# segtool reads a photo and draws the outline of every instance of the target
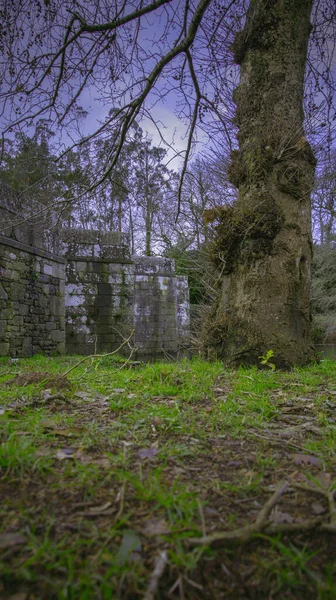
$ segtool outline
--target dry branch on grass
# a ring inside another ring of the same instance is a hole
[[[126,339],[122,336],[123,341],[117,349],[111,352],[102,354],[97,354],[89,355],[83,358],[70,368],[63,374],[63,377],[67,376],[69,373],[88,360],[91,360],[91,365],[95,359],[102,359],[117,354],[123,347],[127,345],[130,350],[130,354],[125,361],[117,370],[118,371],[125,367],[129,362],[131,358],[137,347],[131,346],[130,341],[134,333],[134,329]]]
[[[158,587],[159,581],[163,574],[167,563],[167,552],[162,550],[156,560],[154,569],[151,575],[148,587],[144,596],[142,600],[154,600]]]
[[[307,532],[313,530],[323,532],[336,533],[336,505],[335,498],[336,490],[320,488],[316,486],[312,486],[294,483],[284,482],[277,487],[274,493],[265,504],[252,524],[230,531],[219,531],[209,535],[204,535],[198,538],[190,538],[187,540],[189,544],[194,546],[199,545],[207,546],[216,545],[240,545],[252,541],[257,534],[272,535],[283,533],[294,533]],[[272,523],[269,518],[271,512],[289,486],[322,495],[327,499],[329,510],[329,522],[325,522],[325,517],[318,517],[298,523],[288,523],[280,524]]]

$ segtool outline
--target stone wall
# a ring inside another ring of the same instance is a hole
[[[149,356],[153,358],[168,354],[174,355],[186,342],[189,327],[188,292],[188,283],[186,277],[179,277],[175,275],[175,267],[174,260],[157,257],[135,257],[134,284],[134,343],[139,349],[138,353],[145,357]]]
[[[125,338],[133,333],[131,342],[137,349],[133,356],[148,359],[177,354],[187,341],[189,329],[189,299],[187,278],[175,276],[174,260],[154,257],[131,257],[127,238],[125,234],[78,229],[63,229],[60,236],[56,226],[57,215],[32,199],[12,191],[8,186],[0,183],[0,355],[27,356],[38,353],[54,353],[89,354],[111,352],[119,348]]]
[[[63,231],[63,251],[67,261],[65,295],[67,352],[71,354],[89,354],[114,351],[122,342],[121,335],[129,333],[132,329],[133,319],[132,297],[133,293],[134,265],[130,258],[128,245],[125,237],[117,233],[101,233],[96,231],[71,229]]]
[[[150,359],[162,356],[166,353],[176,355],[180,348],[186,344],[189,330],[189,299],[187,278],[175,276],[174,260],[154,257],[130,257],[128,241],[124,235],[116,233],[104,233],[71,229],[63,231],[63,251],[67,261],[65,295],[67,352],[71,353],[86,354],[110,352],[119,347],[124,337],[134,332],[132,342],[137,348],[136,357]]]
[[[0,235],[0,356],[30,356],[37,353],[63,353],[65,349],[64,292],[65,264],[64,259],[9,238]]]

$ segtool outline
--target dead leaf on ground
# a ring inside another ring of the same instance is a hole
[[[116,561],[120,566],[128,562],[128,561],[133,562],[139,557],[139,553],[141,550],[141,542],[139,537],[136,532],[132,530],[129,530],[124,532],[122,539],[121,544],[116,555]]]
[[[317,502],[313,502],[311,506],[312,513],[316,515],[320,515],[326,512],[326,508],[321,504]]]
[[[159,536],[170,531],[169,525],[165,519],[161,518],[150,518],[145,524],[142,528],[142,533],[148,537],[155,536]]]
[[[280,405],[280,409],[282,413],[300,412],[301,409],[299,407],[295,406],[284,406]]]
[[[45,426],[45,430],[49,431],[55,435],[66,437],[77,437],[83,435],[86,431],[86,429],[82,427],[77,427],[63,428],[65,429],[59,428],[55,428],[51,426]]]
[[[318,467],[322,467],[322,462],[319,458],[315,457],[315,456],[298,453],[299,454],[294,454],[294,463],[297,465],[310,465]]]
[[[242,466],[242,461],[233,460],[229,460],[231,461],[228,461],[227,466],[229,467],[233,467],[237,468]]]
[[[138,455],[141,459],[152,458],[156,456],[158,452],[158,449],[154,447],[149,448],[141,449],[140,449],[138,453]]]
[[[271,513],[270,517],[273,522],[278,524],[289,523],[289,524],[294,522],[294,519],[292,515],[291,515],[287,512],[283,512],[281,511],[276,507],[274,511]]]
[[[62,393],[58,392],[55,394],[51,394],[51,389],[45,389],[41,395],[41,400],[44,402],[59,400],[66,401],[66,399],[64,395]]]
[[[73,459],[74,457],[74,450],[69,448],[65,448],[63,449],[58,449],[55,455],[55,459],[56,458],[59,460],[69,459]]]
[[[21,545],[26,543],[26,538],[20,534],[18,533],[5,533],[0,535],[0,549],[7,549],[11,547],[13,547],[17,545]]]
[[[96,391],[94,391],[94,400],[102,401],[103,402],[108,400],[109,398],[109,396],[105,394],[102,394]]]
[[[73,395],[81,399],[92,399],[92,395],[90,393],[86,392],[77,392]]]
[[[218,401],[222,402],[226,402],[228,401],[228,397],[223,395],[219,395],[221,396],[217,396],[216,399],[217,403]],[[245,403],[243,400],[242,403]]]
[[[304,483],[308,483],[308,480],[305,474],[299,471],[296,471],[289,475],[290,480],[294,481],[292,482]]]
[[[50,456],[50,448],[48,447],[43,448],[42,446],[42,448],[38,448],[35,452],[35,456],[37,457],[41,457]]]
[[[203,508],[205,514],[211,516],[216,516],[216,517],[220,516],[220,514],[218,510],[210,507],[211,506],[205,506],[204,509]]]
[[[317,477],[318,480],[322,487],[326,489],[330,487],[331,481],[331,474],[329,473],[323,472],[325,473],[319,473]]]
[[[81,455],[80,457],[80,461],[85,464],[92,464],[105,468],[111,467],[111,460],[107,457],[102,457],[94,458],[91,456],[85,455]]]

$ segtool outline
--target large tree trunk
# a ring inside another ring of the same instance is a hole
[[[310,272],[312,253],[310,194],[313,186],[315,158],[303,132],[303,107],[304,75],[309,35],[311,28],[310,19],[312,0],[251,0],[244,30],[238,34],[234,44],[235,61],[241,65],[241,79],[234,97],[237,106],[236,121],[239,128],[239,151],[233,152],[229,176],[231,181],[239,190],[238,200],[232,208],[224,210],[217,228],[213,254],[217,263],[221,282],[219,297],[209,321],[204,330],[204,341],[212,356],[217,355],[232,364],[260,364],[259,357],[269,350],[274,352],[273,362],[280,367],[305,364],[316,357],[310,334]]]

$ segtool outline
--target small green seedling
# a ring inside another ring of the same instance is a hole
[[[258,357],[262,365],[266,365],[272,369],[270,370],[274,371],[276,368],[275,364],[271,362],[269,362],[270,360],[274,355],[274,354],[273,350],[269,350],[263,355]]]

